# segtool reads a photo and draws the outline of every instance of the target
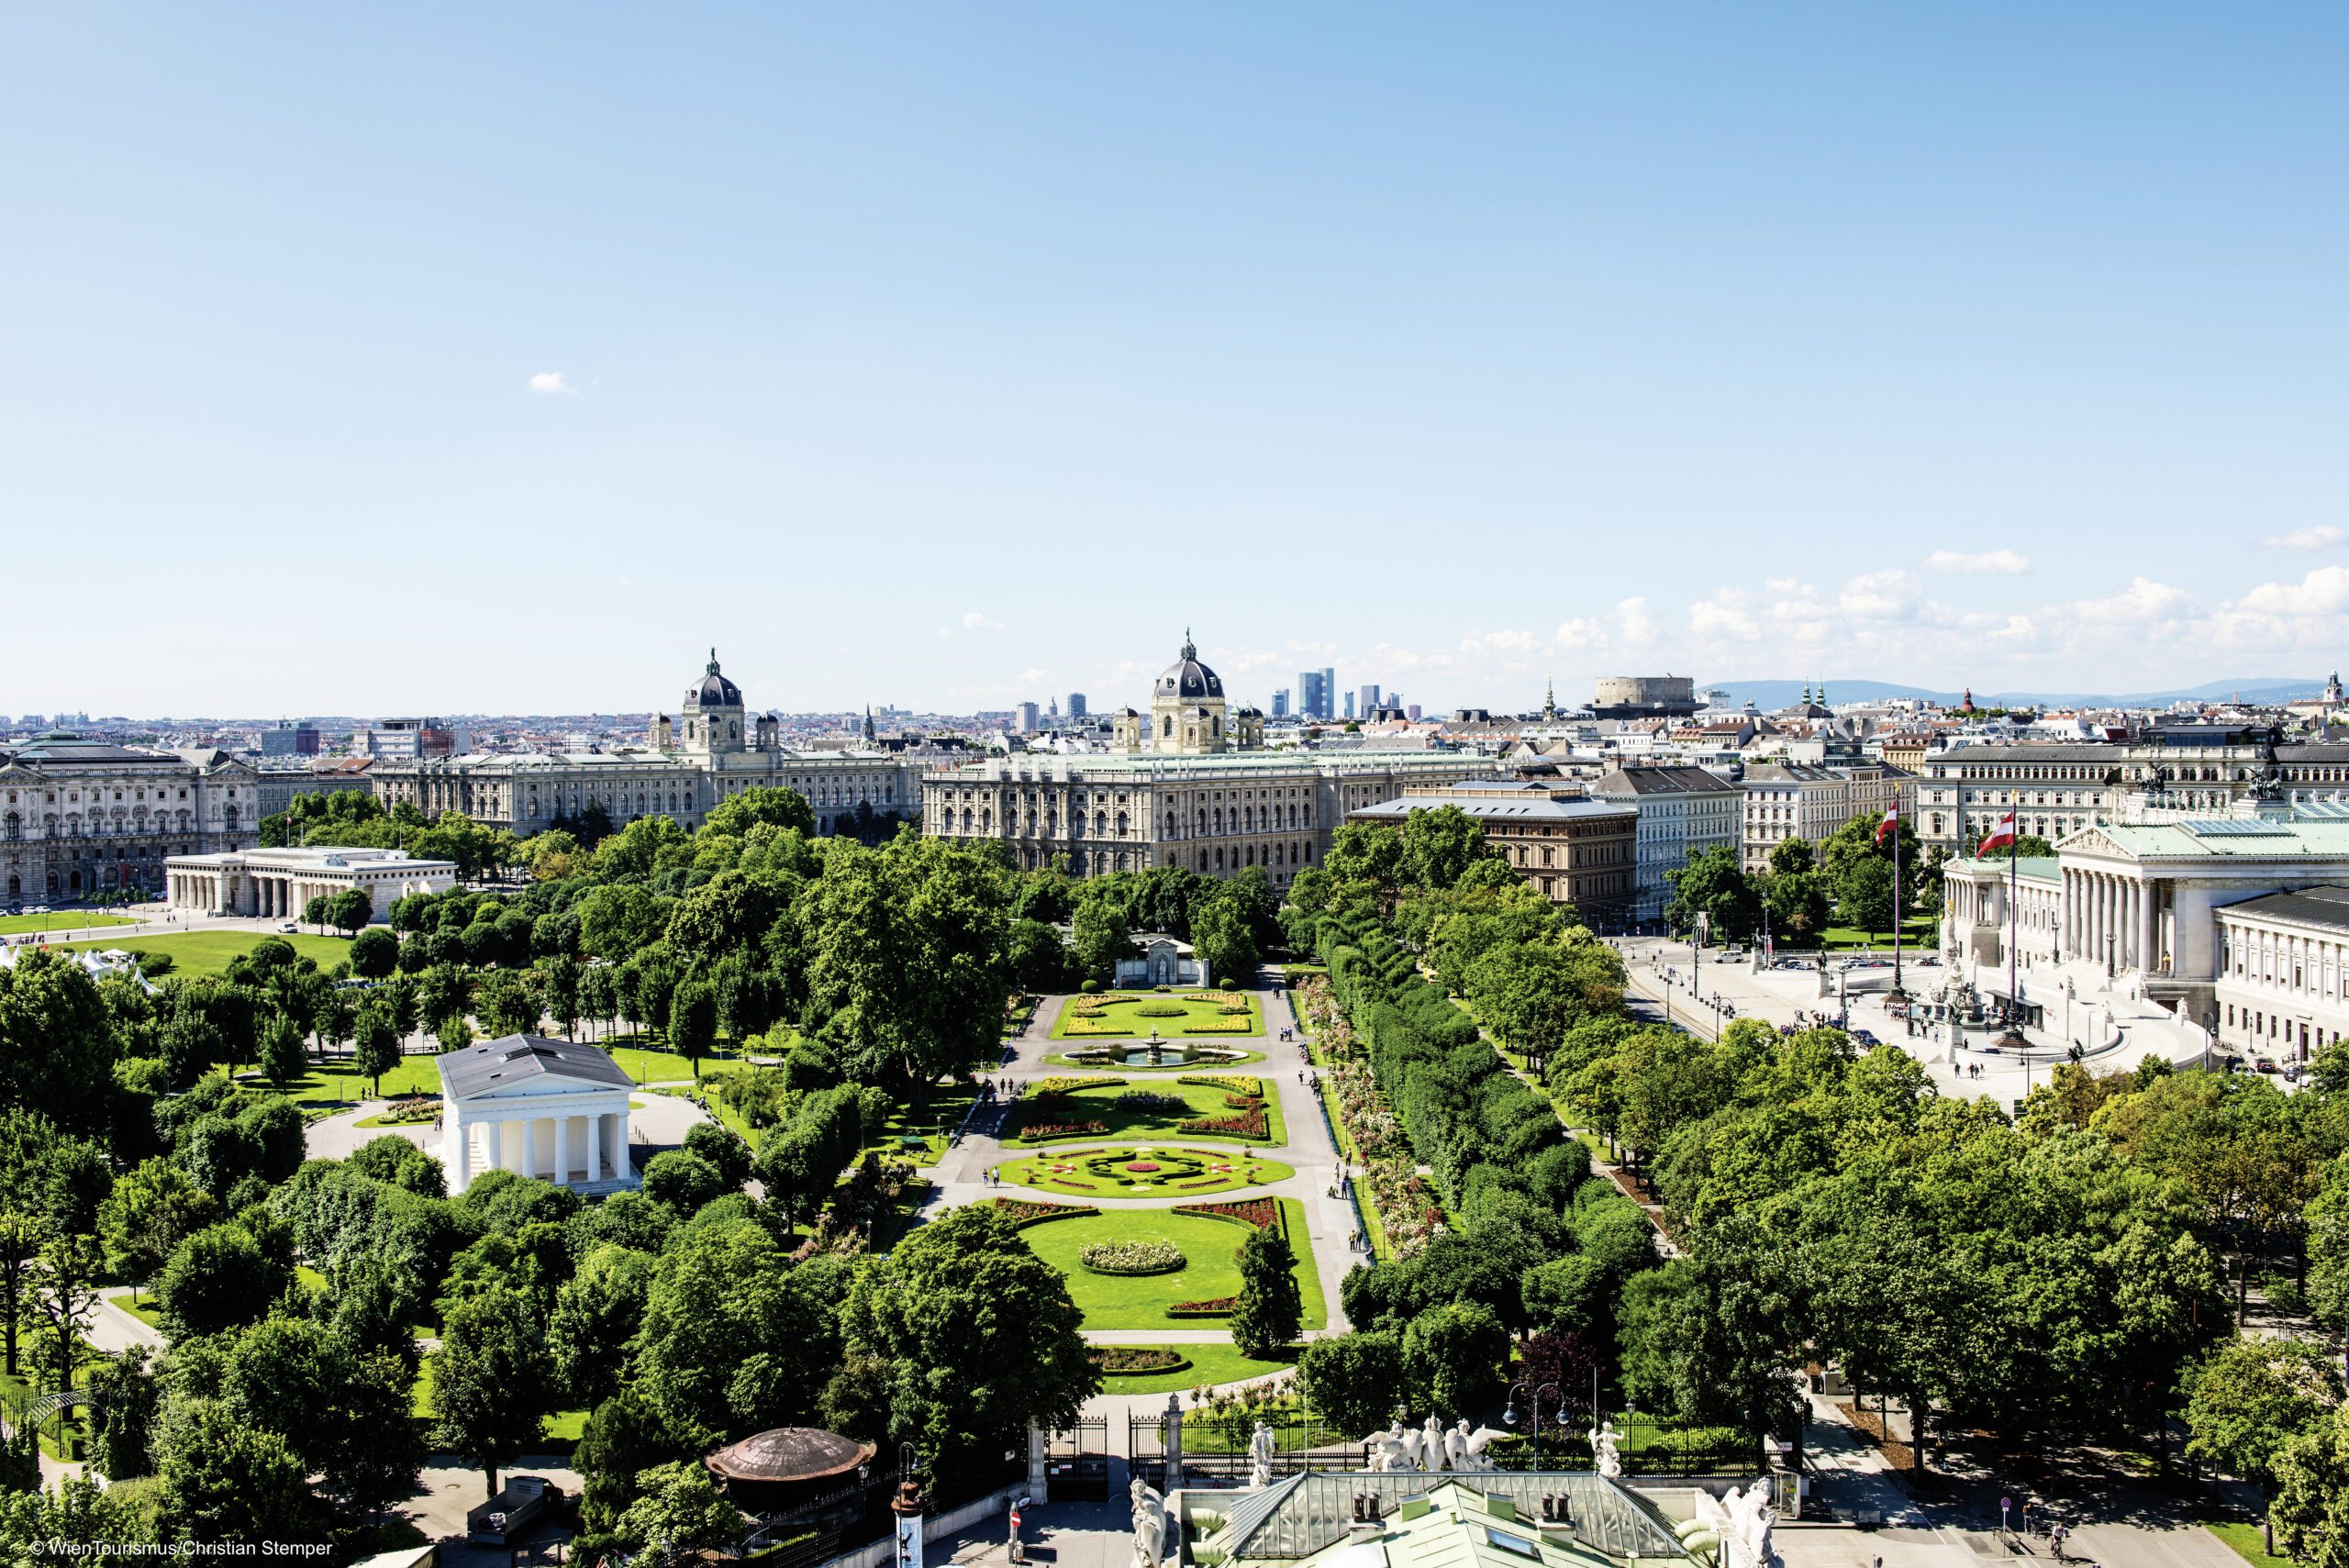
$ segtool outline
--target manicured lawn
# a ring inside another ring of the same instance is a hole
[[[168,954],[173,960],[174,974],[217,974],[271,934],[249,931],[214,930],[111,940],[89,940],[57,945],[72,949],[118,949]],[[346,960],[351,945],[350,939],[303,933],[274,938],[291,943],[299,954],[313,959],[323,971]]]
[[[45,914],[9,915],[0,916],[0,935],[13,935],[72,929],[95,929],[137,924],[135,920],[120,916],[86,911],[69,911]]]
[[[135,1302],[129,1290],[105,1292],[106,1298],[115,1306],[139,1318],[151,1327],[160,1329],[160,1308],[151,1291],[139,1290]]]
[[[389,1115],[381,1114],[363,1118],[353,1125],[361,1129],[395,1129],[402,1128],[429,1128],[432,1118],[396,1118]],[[437,1118],[439,1102],[435,1100],[432,1104]]]
[[[1172,1349],[1188,1359],[1190,1366],[1177,1371],[1139,1375],[1104,1377],[1104,1393],[1115,1395],[1144,1395],[1187,1390],[1194,1387],[1242,1382],[1274,1375],[1293,1366],[1293,1359],[1263,1360],[1248,1357],[1228,1341],[1219,1343],[1174,1344],[1155,1348]]]
[[[1154,1030],[1164,1039],[1203,1039],[1211,1042],[1219,1036],[1261,1035],[1264,1031],[1261,996],[1254,993],[1169,992],[1115,992],[1069,998],[1055,1019],[1051,1038],[1057,1040],[1145,1039]],[[1234,995],[1246,1002],[1246,1016],[1222,1014],[1220,1000],[1193,1000],[1189,997]],[[1097,1003],[1105,1015],[1097,1019],[1079,1019],[1077,1010]],[[1175,1009],[1163,1016],[1146,1016],[1140,1010],[1146,1006]]]
[[[1829,950],[1862,948],[1882,948],[1888,951],[1891,943],[1891,933],[1889,929],[1871,933],[1846,927],[1829,927],[1821,933],[1822,945]],[[1903,924],[1903,946],[1920,951],[1931,951],[1936,944],[1937,919],[1933,917],[1912,917]],[[1782,953],[1792,944],[1779,943],[1779,950]]]
[[[2254,1568],[2295,1568],[2294,1560],[2268,1553],[2263,1549],[2264,1534],[2260,1524],[2239,1520],[2204,1519],[2203,1527]]]
[[[951,1087],[933,1086],[924,1109],[918,1117],[902,1105],[887,1118],[880,1140],[863,1151],[925,1167],[935,1164],[946,1151],[949,1137],[962,1125],[975,1096],[975,1088],[958,1086]],[[910,1137],[922,1140],[918,1149],[903,1141]]]
[[[313,1061],[303,1076],[291,1082],[284,1091],[291,1098],[321,1110],[348,1107],[371,1097],[371,1080],[357,1073],[349,1062],[338,1060],[321,1065]],[[436,1054],[408,1054],[381,1078],[382,1095],[387,1098],[404,1095],[425,1095],[438,1099],[441,1089]]]
[[[1247,1236],[1244,1226],[1158,1208],[1061,1219],[1028,1228],[1021,1233],[1038,1254],[1062,1270],[1089,1329],[1190,1328],[1215,1329],[1221,1319],[1168,1318],[1164,1308],[1175,1302],[1235,1296],[1240,1286],[1235,1253]],[[1077,1257],[1084,1247],[1104,1240],[1163,1240],[1184,1252],[1187,1266],[1172,1273],[1139,1277],[1097,1275],[1084,1269]],[[1303,1329],[1323,1327],[1326,1312],[1300,1207],[1292,1199],[1282,1199],[1303,1303]]]
[[[1103,1129],[1064,1135],[1059,1139],[1006,1138],[1006,1147],[1036,1147],[1071,1140],[1098,1141],[1117,1139],[1164,1137],[1256,1142],[1277,1149],[1287,1142],[1275,1085],[1262,1084],[1269,1138],[1245,1140],[1238,1133],[1183,1131],[1177,1123],[1194,1118],[1219,1118],[1242,1114],[1225,1103],[1230,1092],[1219,1084],[1184,1083],[1160,1078],[1137,1085],[1108,1078],[1068,1095],[1063,1107],[1050,1113],[1054,1119],[1074,1124],[1100,1121]],[[1120,1095],[1136,1090],[1182,1099],[1186,1108],[1178,1112],[1122,1108],[1115,1103]],[[1024,1112],[1033,1096],[1021,1106]]]
[[[1250,1064],[1265,1061],[1264,1052],[1240,1049],[1241,1037],[1234,1036],[1215,1042],[1215,1048],[1231,1054],[1212,1061],[1186,1062],[1170,1060],[1155,1064],[1146,1063],[1130,1064],[1078,1058],[1058,1051],[1048,1053],[1043,1062],[1050,1066],[1078,1072],[1112,1072],[1124,1074],[1186,1073],[1245,1070]],[[1112,1041],[1112,1045],[1131,1045],[1134,1041]],[[1203,1039],[1187,1042],[1196,1045],[1208,1042]]]
[[[1209,1196],[1248,1186],[1285,1181],[1295,1173],[1291,1166],[1245,1151],[1182,1147],[1104,1149],[1089,1143],[1082,1148],[1061,1150],[996,1165],[997,1179],[1010,1185],[1087,1198],[1163,1197],[1172,1194],[1187,1198]],[[1173,1164],[1182,1168],[1171,1174],[1130,1172],[1130,1163]],[[1194,1173],[1187,1168],[1195,1162],[1205,1167]]]

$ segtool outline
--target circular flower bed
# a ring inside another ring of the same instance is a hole
[[[1185,1268],[1186,1260],[1177,1246],[1163,1241],[1100,1242],[1083,1248],[1078,1256],[1083,1266],[1090,1272],[1102,1274],[1133,1276],[1169,1273]]]

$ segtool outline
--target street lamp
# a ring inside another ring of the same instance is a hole
[[[1518,1418],[1515,1407],[1515,1399],[1520,1390],[1527,1390],[1530,1398],[1531,1420],[1530,1429],[1535,1469],[1540,1469],[1541,1458],[1539,1448],[1539,1400],[1545,1390],[1555,1397],[1553,1412],[1563,1434],[1563,1393],[1555,1383],[1546,1382],[1529,1388],[1528,1383],[1521,1379],[1510,1386],[1503,1417],[1504,1424],[1514,1426]]]

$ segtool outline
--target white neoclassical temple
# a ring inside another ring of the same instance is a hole
[[[169,902],[175,908],[215,914],[298,919],[310,899],[357,888],[369,893],[373,923],[386,922],[392,904],[412,893],[444,893],[457,884],[457,866],[451,862],[414,858],[398,849],[314,846],[257,849],[169,857],[165,862]]]
[[[481,1172],[500,1169],[566,1185],[591,1195],[638,1184],[629,1153],[629,1103],[631,1081],[607,1053],[591,1045],[536,1036],[510,1035],[438,1057],[443,1089],[441,1157],[451,1193],[462,1193]]]

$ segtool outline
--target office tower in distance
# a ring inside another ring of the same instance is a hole
[[[1285,688],[1274,690],[1271,700],[1270,717],[1276,719],[1288,717],[1290,709],[1290,693]]]
[[[1081,720],[1087,717],[1086,696],[1081,693],[1070,693],[1066,700],[1067,717],[1073,720]]]

